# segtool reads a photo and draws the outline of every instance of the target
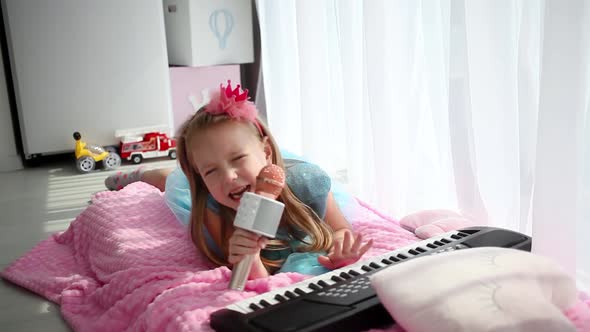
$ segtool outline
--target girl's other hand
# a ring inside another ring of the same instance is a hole
[[[261,249],[265,248],[267,241],[265,237],[249,231],[237,228],[233,233],[229,240],[229,247],[228,262],[233,265],[239,262],[243,259],[245,255],[251,255],[259,254]]]
[[[370,249],[373,243],[372,239],[363,245],[362,244],[362,234],[358,234],[355,240],[350,232],[346,232],[343,239],[335,241],[330,252],[327,256],[319,256],[318,259],[319,263],[325,267],[332,270],[346,266],[356,262]]]

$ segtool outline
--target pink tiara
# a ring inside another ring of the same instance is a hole
[[[249,100],[247,88],[240,94],[240,84],[236,85],[236,88],[232,90],[231,82],[229,79],[226,88],[221,83],[219,91],[212,94],[209,104],[205,109],[205,112],[215,115],[227,114],[229,117],[240,120],[243,119],[251,121],[255,123],[258,128],[259,126],[256,119],[257,115],[257,110],[254,104]]]

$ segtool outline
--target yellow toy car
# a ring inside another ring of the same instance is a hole
[[[96,163],[101,162],[105,170],[115,169],[121,165],[121,159],[114,149],[109,150],[102,147],[84,142],[81,140],[81,136],[79,132],[74,132],[73,136],[76,141],[75,149],[76,163],[77,170],[83,173],[87,173],[95,169]]]

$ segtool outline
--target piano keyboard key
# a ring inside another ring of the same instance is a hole
[[[289,299],[284,296],[280,294],[276,294],[275,297],[276,300],[280,302],[284,302],[288,300]]]
[[[344,276],[354,277],[397,263],[402,262],[410,257],[427,253],[436,252],[435,248],[446,245],[456,241],[451,241],[440,236],[425,240],[410,246],[397,249],[356,263],[321,275],[310,278],[286,287],[270,291],[226,306],[226,308],[232,310],[245,314],[250,313],[263,307],[267,307],[286,301],[282,299],[293,299],[306,294],[318,291],[348,279]],[[422,248],[430,248],[429,251]],[[449,236],[448,232],[445,236]]]
[[[382,267],[378,264],[374,262],[372,262],[368,265],[371,267],[377,269],[381,268]]]
[[[340,282],[345,280],[341,277],[337,275],[335,275],[330,278],[330,279],[336,282]]]
[[[326,281],[322,280],[321,280],[317,282],[317,284],[325,288],[326,287],[330,286]]]
[[[314,283],[310,283],[308,286],[310,289],[315,290],[319,290],[323,287],[321,287]]]
[[[312,284],[320,289],[317,285],[320,281],[324,281],[320,284],[325,285],[324,288],[337,283],[329,278],[332,276],[339,274],[343,270],[334,270],[321,275],[313,277],[289,286],[279,289],[270,291],[236,303],[227,306],[226,308],[243,313],[247,313],[255,311],[250,306],[251,302],[261,307],[261,301],[264,301],[271,304],[271,305],[279,303],[274,297],[278,294],[284,295],[292,299],[315,291],[315,289],[308,287]],[[353,270],[351,265],[345,268]]]
[[[294,289],[295,293],[299,294],[297,295],[303,295],[307,293],[300,288],[298,287]]]

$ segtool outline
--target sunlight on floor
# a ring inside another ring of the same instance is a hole
[[[65,218],[67,219],[49,220],[44,223],[43,228],[44,232],[49,233],[53,233],[60,232],[66,229],[73,220],[72,218]]]
[[[48,220],[44,222],[43,228],[46,233],[53,233],[66,230],[73,218],[64,218],[66,214],[71,215],[72,212],[82,212],[88,205],[91,198],[95,193],[106,190],[104,183],[105,178],[117,171],[98,171],[86,174],[75,173],[72,169],[56,168],[48,169],[47,188],[47,195],[46,199],[45,210]]]
[[[108,176],[121,171],[126,172],[132,171],[138,167],[137,165],[124,165],[117,169],[109,171],[98,170],[87,174],[81,174],[77,173],[70,168],[57,167],[48,170],[47,194],[45,208],[46,215],[50,218],[44,224],[44,231],[48,233],[58,232],[66,229],[73,219],[68,218],[63,220],[61,214],[77,211],[81,212],[87,207],[93,195],[98,192],[105,191],[104,181]],[[176,167],[176,160],[164,160],[141,164],[145,169],[168,168]]]
[[[51,306],[49,302],[41,302],[39,306],[39,311],[37,311],[41,314],[49,313],[50,311],[50,306]]]

